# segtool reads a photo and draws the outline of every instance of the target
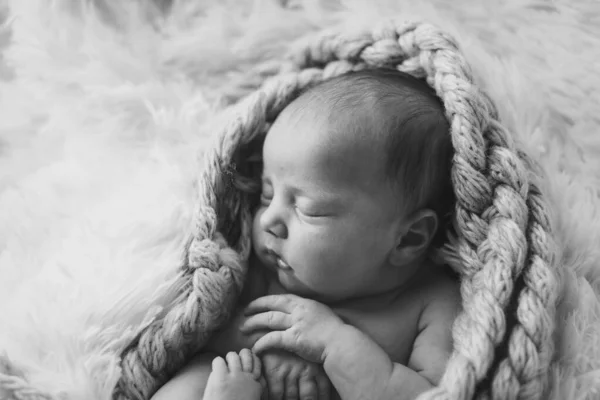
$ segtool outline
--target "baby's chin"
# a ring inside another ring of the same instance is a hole
[[[291,272],[279,270],[278,272],[279,282],[285,291],[285,292],[324,303],[336,302],[336,299],[331,298],[329,294],[320,292],[309,287],[303,283]]]
[[[278,285],[283,293],[287,293],[323,302],[330,298],[327,294],[313,289],[304,283],[295,273],[293,267],[286,269],[281,268],[275,264],[272,260],[265,258],[263,252],[257,252],[255,255],[266,270],[276,278]]]
[[[285,291],[287,293],[293,294],[299,296],[316,300],[324,296],[306,285],[297,277],[292,269],[286,269],[276,268],[275,273],[277,275],[278,281],[281,286]]]

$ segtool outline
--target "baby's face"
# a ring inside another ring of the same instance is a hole
[[[255,216],[253,226],[253,241],[255,253],[265,266],[276,273],[283,287],[292,293],[325,301],[335,301],[387,291],[401,284],[404,276],[388,263],[389,253],[397,243],[399,224],[398,197],[384,178],[382,152],[372,139],[345,134],[327,122],[294,121],[283,114],[275,123],[267,136],[263,150],[264,163],[261,205]]]

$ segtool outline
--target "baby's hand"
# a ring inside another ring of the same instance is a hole
[[[324,362],[327,350],[336,340],[336,336],[345,325],[341,319],[328,307],[318,302],[290,294],[265,296],[254,300],[246,307],[245,312],[249,316],[243,324],[242,331],[249,333],[259,330],[263,332],[262,337],[257,340],[253,347],[254,351],[259,354],[268,349],[278,348],[292,352],[307,360],[320,364]],[[270,331],[264,333],[265,328]]]
[[[279,350],[270,350],[262,354],[263,373],[268,389],[269,400],[330,400],[331,384],[322,367],[322,366],[307,361],[293,354]]]

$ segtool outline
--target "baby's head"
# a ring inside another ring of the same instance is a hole
[[[453,149],[442,104],[425,82],[396,71],[367,70],[334,78],[308,90],[282,111],[267,135],[263,149],[262,203],[256,213],[253,229],[254,252],[263,263],[277,273],[283,286],[292,293],[332,301],[386,292],[404,284],[416,273],[432,244],[440,239],[440,229],[452,209],[453,199],[450,172]]]

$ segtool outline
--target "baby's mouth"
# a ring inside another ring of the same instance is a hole
[[[277,265],[282,269],[291,269],[291,267],[284,261],[281,258],[277,257]]]
[[[272,250],[271,249],[267,249],[267,253],[272,256],[275,260],[276,265],[281,269],[290,270],[291,268],[281,257],[279,254]]]

